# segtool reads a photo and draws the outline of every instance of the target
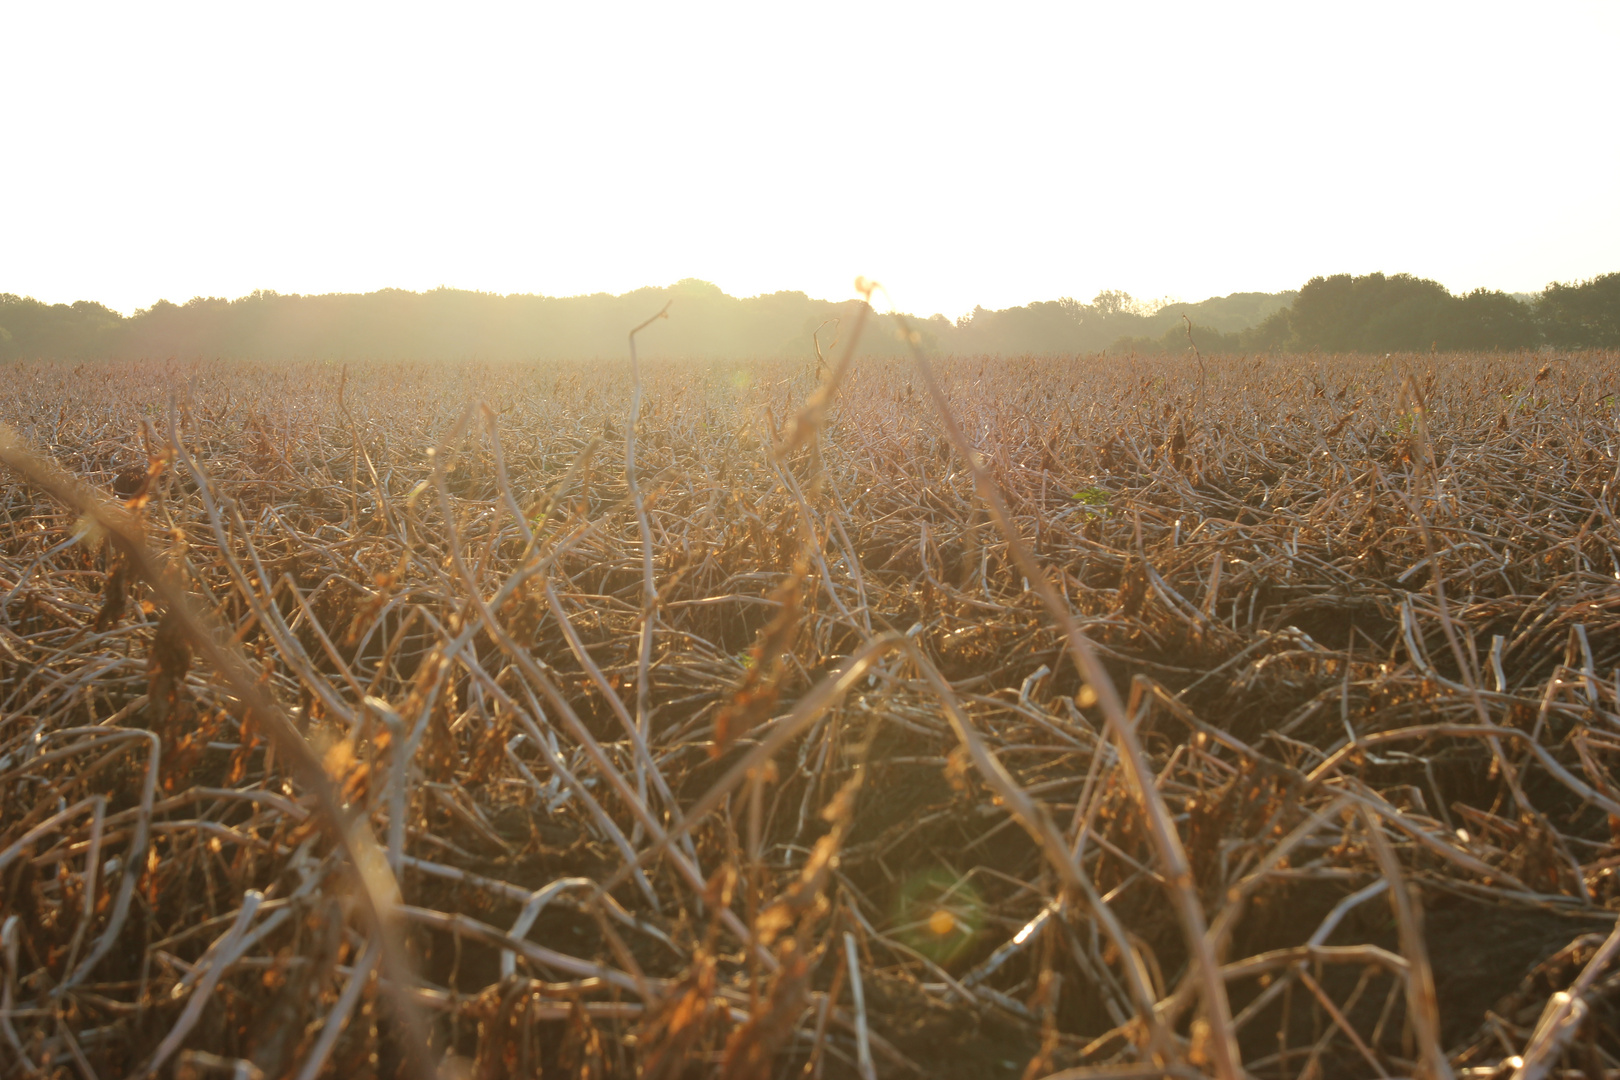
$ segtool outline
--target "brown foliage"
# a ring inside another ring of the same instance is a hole
[[[648,371],[638,462],[655,588],[645,592],[642,533],[623,471],[600,437],[624,438],[629,390],[611,367],[359,366],[343,378],[323,367],[30,367],[0,410],[51,453],[124,514],[315,746],[347,815],[393,850],[411,961],[434,1052],[480,1076],[765,1076],[856,1073],[862,1024],[878,1075],[1041,1075],[1080,1065],[1216,1067],[1162,855],[1092,687],[1083,686],[968,473],[982,466],[1121,689],[1220,953],[1244,1062],[1258,1078],[1412,1073],[1419,1055],[1405,993],[1432,984],[1440,1052],[1481,1076],[1531,1048],[1540,1011],[1592,961],[1620,899],[1616,474],[1613,398],[1620,358],[1600,353],[1547,364],[1536,356],[1204,358],[1202,375],[1165,360],[943,362],[943,390],[971,446],[948,441],[910,366],[858,358],[832,395],[800,365],[670,366]],[[369,932],[354,912],[355,883],[285,756],[124,557],[97,552],[79,514],[8,478],[0,530],[0,905],[8,1024],[0,1059],[50,1074],[132,1075],[201,1001],[165,1069],[199,1077],[247,1063],[292,1076],[333,1024],[321,1075],[359,1078],[403,1072],[396,971],[365,969]],[[1564,1066],[1608,1069],[1620,1051],[1605,973]],[[174,433],[143,435],[141,408],[178,391]],[[471,396],[500,403],[486,427],[444,411]],[[234,944],[226,938],[251,889],[268,898]],[[844,969],[844,932],[860,940],[858,970]]]

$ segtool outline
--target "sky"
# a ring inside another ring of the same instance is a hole
[[[94,299],[127,313],[164,298],[450,287],[557,295],[622,291],[696,276],[741,297],[787,289],[842,300],[862,274],[886,286],[880,301],[926,316],[1123,289],[1143,299],[1294,289],[1318,273],[1414,272],[1460,291],[1482,286],[1516,292],[1620,270],[1620,145],[1615,118],[1620,2],[1101,3],[389,4],[56,4],[1,0],[0,290],[54,302]]]

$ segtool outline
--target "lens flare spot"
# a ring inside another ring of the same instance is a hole
[[[966,953],[977,938],[984,921],[984,903],[971,882],[945,867],[938,867],[916,874],[902,883],[895,901],[891,925],[895,934],[909,946],[938,963],[947,964]]]

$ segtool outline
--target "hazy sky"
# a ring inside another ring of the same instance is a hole
[[[858,273],[881,279],[898,307],[929,315],[1122,288],[1144,298],[1292,288],[1318,272],[1412,271],[1458,290],[1484,285],[1514,291],[1620,269],[1619,3],[1379,3],[751,4],[65,4],[0,2],[0,289],[53,301],[96,298],[122,310],[199,295],[454,287],[563,295],[705,278],[740,296],[791,288],[842,299]]]

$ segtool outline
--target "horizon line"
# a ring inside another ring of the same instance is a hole
[[[70,307],[80,303],[92,303],[127,320],[167,305],[182,308],[198,301],[221,301],[232,304],[264,297],[307,299],[401,293],[420,296],[438,292],[464,293],[505,299],[578,300],[600,297],[623,299],[641,292],[667,293],[684,285],[701,285],[723,298],[744,301],[783,295],[799,295],[816,302],[835,304],[859,301],[857,294],[840,299],[813,296],[803,289],[783,289],[746,295],[727,293],[723,287],[701,278],[686,277],[665,285],[645,285],[615,293],[605,290],[564,294],[519,291],[505,292],[446,284],[417,289],[400,286],[318,292],[285,291],[261,287],[235,297],[199,293],[183,301],[174,301],[162,296],[143,307],[124,310],[85,296],[72,301],[41,300],[31,294],[0,290],[0,295],[52,306]],[[1302,286],[1272,291],[1261,289],[1239,289],[1194,300],[1172,295],[1138,297],[1124,289],[1102,289],[1088,302],[1068,295],[1033,299],[1005,308],[987,308],[979,303],[954,318],[940,311],[927,315],[898,310],[894,305],[882,310],[875,303],[872,310],[926,320],[941,316],[952,322],[978,311],[1007,311],[1038,304],[1076,301],[1086,306],[1111,293],[1120,294],[1155,312],[1177,305],[1197,305],[1208,301],[1246,295],[1280,296],[1298,293]],[[1353,278],[1382,274],[1386,277],[1422,277],[1408,272],[1370,271],[1364,274],[1349,273]],[[1509,296],[1533,298],[1545,291],[1492,290]],[[1572,279],[1556,284],[1578,284],[1589,279]],[[1313,279],[1340,276],[1340,273],[1313,275]]]

